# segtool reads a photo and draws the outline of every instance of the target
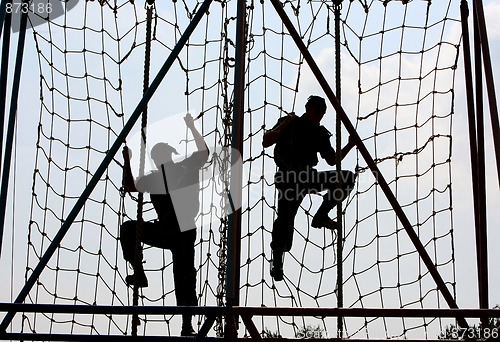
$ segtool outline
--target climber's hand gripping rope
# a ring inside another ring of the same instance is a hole
[[[133,192],[137,191],[133,177],[131,169],[130,161],[132,154],[130,149],[126,146],[122,149],[122,154],[124,161],[122,179],[122,187],[124,191],[129,192]]]

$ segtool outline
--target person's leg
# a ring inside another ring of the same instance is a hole
[[[134,265],[136,253],[135,249],[136,231],[136,225],[137,225],[136,221],[125,221],[120,227],[120,242],[122,249],[124,259]],[[142,258],[142,249],[141,251],[141,260]]]
[[[194,247],[196,239],[196,229],[192,229],[178,234],[176,239],[178,239],[177,243],[173,243],[171,248],[173,261],[173,270],[174,282],[177,305],[180,306],[197,306],[196,283],[196,270],[194,265],[195,251]],[[181,336],[191,336],[195,333],[192,327],[192,314],[184,314],[182,318],[182,327]]]
[[[335,171],[327,171],[317,172],[311,176],[311,181],[308,186],[309,191],[315,191],[320,192],[326,190],[326,194],[323,197],[323,201],[313,218],[312,224],[311,225],[316,228],[320,228],[323,227],[331,229],[335,229],[337,223],[329,217],[329,212],[343,201],[347,197],[354,186],[356,175],[350,171],[343,170],[340,175]]]
[[[136,284],[140,287],[148,287],[148,281],[144,271],[142,262],[143,256],[142,246],[137,250],[136,246],[137,228],[137,221],[126,221],[120,228],[120,242],[122,247],[124,258],[126,261],[130,262],[134,269],[134,274],[129,275],[125,278],[127,285],[132,285]],[[150,244],[158,229],[157,225],[153,222],[143,222],[141,242]],[[136,264],[137,259],[140,261]]]
[[[284,172],[279,171],[275,177],[275,185],[278,193],[277,206],[277,217],[273,224],[271,248],[277,251],[285,252],[290,250],[293,242],[294,224],[296,214],[301,203],[305,195],[305,189],[301,184],[290,179],[293,176],[279,176],[277,175]],[[286,173],[290,174],[294,171],[289,171]]]
[[[271,269],[271,276],[277,281],[283,280],[283,257],[284,253],[290,250],[292,246],[294,230],[294,223],[296,214],[304,196],[304,190],[299,183],[287,179],[283,181],[276,181],[276,187],[278,191],[278,196],[277,217],[273,225],[271,246],[273,263]],[[275,181],[279,179],[279,177],[275,177]]]

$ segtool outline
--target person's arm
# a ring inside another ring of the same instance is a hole
[[[342,148],[340,152],[340,157],[342,161],[345,157],[355,145],[354,141],[352,140],[351,136],[350,136],[347,144]],[[331,152],[333,153],[328,153],[328,155],[324,158],[328,165],[333,166],[336,164],[336,157],[335,152]],[[334,149],[330,150],[333,151],[333,150]]]
[[[194,120],[192,116],[188,113],[184,118],[186,125],[190,130],[193,136],[196,145],[198,150],[198,152],[206,152],[208,158],[209,151],[207,146],[203,137],[200,133],[196,128],[194,124]]]
[[[122,151],[122,153],[124,161],[122,179],[122,185],[123,189],[127,192],[137,192],[137,191],[132,173],[131,169],[130,160],[131,157],[129,148],[125,146]]]
[[[355,145],[355,143],[353,140],[351,134],[347,143],[342,149],[341,152],[341,159],[342,161],[345,157],[351,150]]]
[[[277,141],[283,129],[289,125],[296,117],[295,112],[290,112],[292,113],[288,113],[288,115],[282,122],[278,124],[270,130],[263,134],[262,146],[265,148],[269,147],[275,144]]]

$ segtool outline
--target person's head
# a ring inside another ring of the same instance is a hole
[[[308,100],[305,106],[306,110],[306,115],[310,121],[311,120],[314,123],[319,124],[325,113],[327,108],[325,99],[319,96],[313,95],[311,95],[308,99]]]
[[[155,164],[157,168],[160,168],[160,165],[164,164],[168,162],[172,161],[172,153],[177,154],[179,154],[178,153],[175,148],[166,143],[161,142],[154,145],[152,149],[151,150],[151,158]]]

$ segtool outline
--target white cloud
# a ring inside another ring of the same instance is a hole
[[[487,26],[488,36],[489,39],[496,39],[500,38],[500,20],[499,22],[500,14],[500,1],[490,1],[484,5],[485,18]],[[490,46],[493,48],[494,45]]]

